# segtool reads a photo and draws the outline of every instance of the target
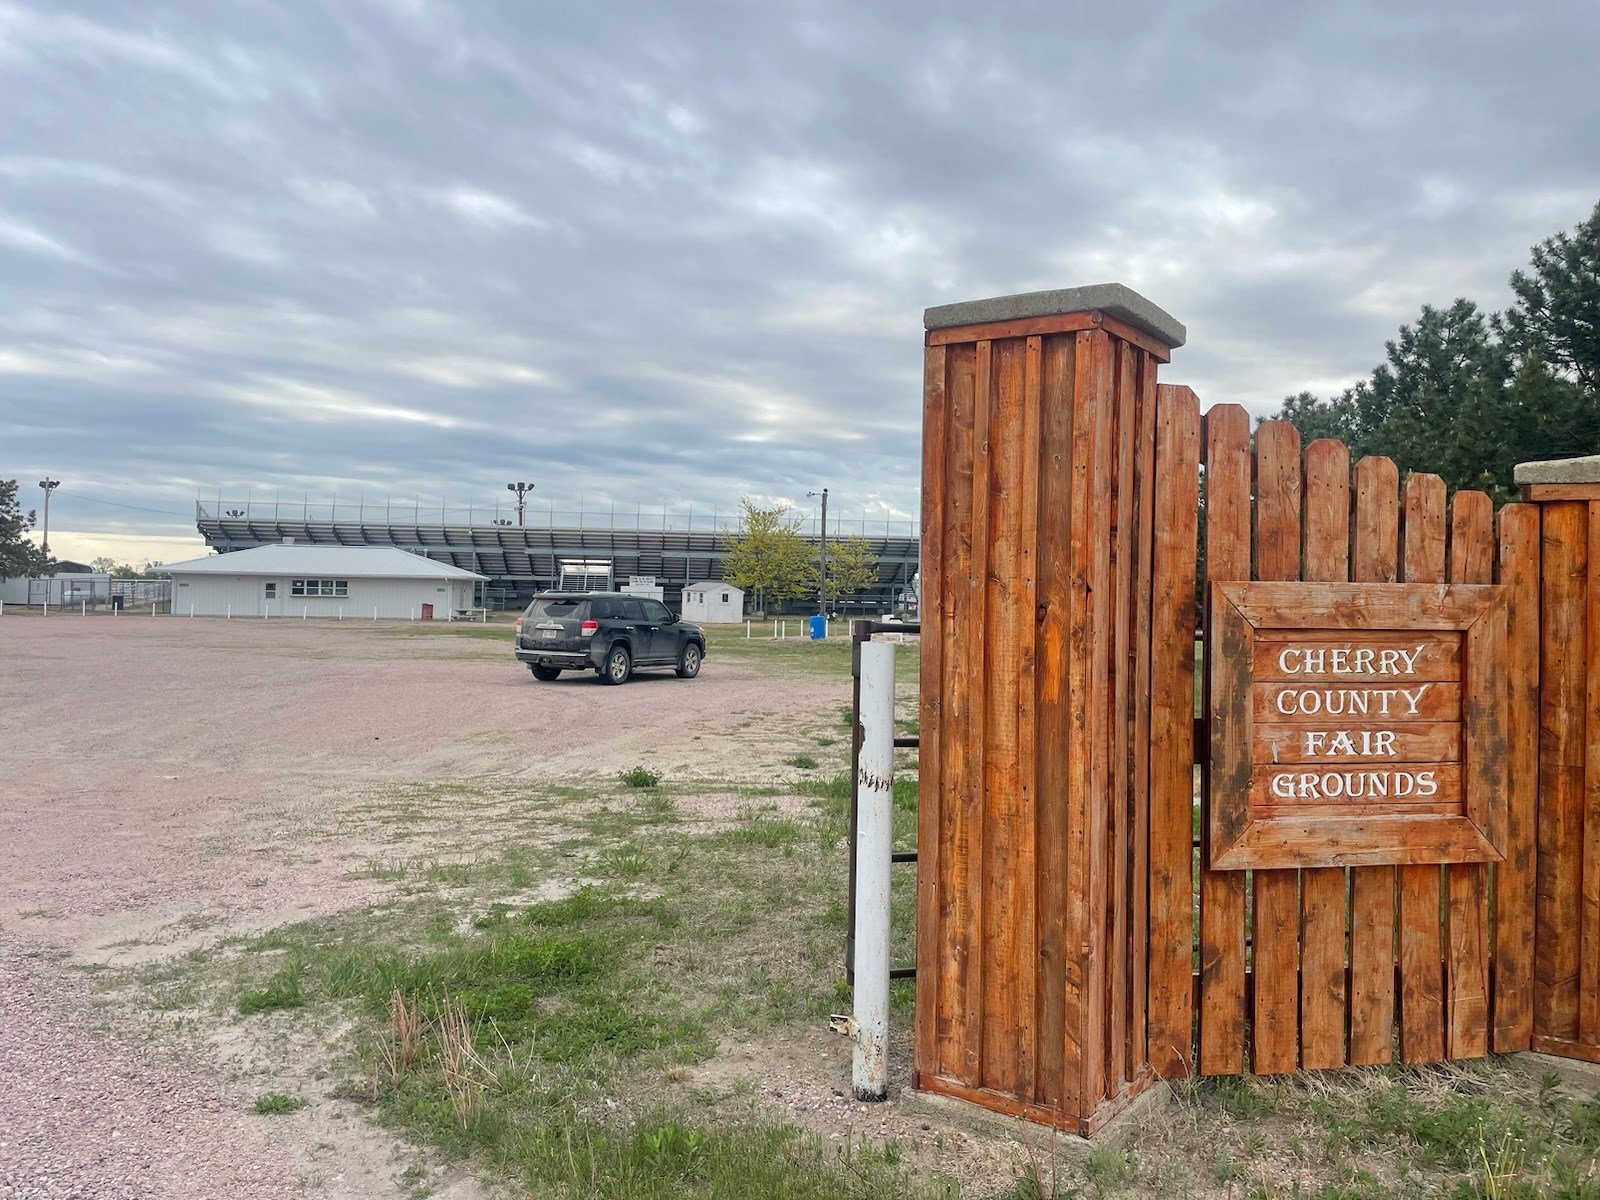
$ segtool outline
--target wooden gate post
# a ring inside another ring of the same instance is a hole
[[[1525,499],[1540,506],[1541,645],[1537,859],[1534,906],[1533,1049],[1600,1063],[1600,455],[1566,460],[1521,464],[1514,473]]]
[[[1155,1077],[1147,1041],[1151,747],[1152,565],[1156,539],[1157,368],[1185,338],[1183,325],[1139,295],[1115,283],[950,305],[928,310],[925,352],[917,1003],[914,1086],[1077,1132],[1092,1133]]]

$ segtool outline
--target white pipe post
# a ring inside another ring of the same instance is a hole
[[[342,622],[342,606],[338,606],[338,619]]]
[[[373,620],[375,623],[378,618],[378,608],[375,606],[373,613]]]
[[[80,601],[81,609],[80,616],[87,616],[87,604],[86,600]]]
[[[775,641],[778,637],[778,623],[775,619],[773,622],[773,638]]]
[[[195,615],[195,604],[192,602],[190,616],[192,619]]]
[[[302,618],[304,622],[308,618],[308,606],[303,606],[303,614]]]
[[[854,976],[855,1042],[852,1073],[854,1095],[860,1101],[884,1101],[888,1094],[887,1052],[890,967],[890,878],[893,814],[894,644],[868,641],[861,644],[860,724],[862,741],[857,776],[856,902]]]
[[[746,632],[747,640],[751,639],[751,623],[748,619],[746,622]]]

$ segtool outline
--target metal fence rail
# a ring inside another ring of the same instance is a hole
[[[861,703],[861,645],[879,634],[921,634],[921,622],[891,622],[857,620],[851,622],[852,723],[849,817],[850,821],[850,842],[848,896],[847,900],[848,922],[844,960],[846,980],[854,985],[857,873],[855,847],[858,834],[858,794],[860,759],[862,746]],[[892,739],[895,749],[920,748],[920,736],[905,736]],[[919,858],[915,850],[891,853],[892,864],[916,863]],[[915,978],[917,968],[913,965],[891,968],[890,979]]]

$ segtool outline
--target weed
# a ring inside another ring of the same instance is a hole
[[[783,760],[786,765],[801,769],[814,769],[819,766],[818,759],[808,754],[799,754]]]
[[[269,1115],[286,1115],[307,1107],[310,1102],[304,1098],[275,1092],[261,1095],[254,1101],[253,1110],[256,1114]]]
[[[665,817],[674,814],[676,810],[676,800],[666,792],[652,791],[641,798],[640,806],[641,810],[650,816]]]
[[[626,787],[641,789],[648,789],[657,787],[662,782],[662,775],[641,765],[637,765],[620,774],[620,780]]]

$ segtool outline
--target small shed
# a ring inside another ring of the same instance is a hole
[[[473,608],[476,585],[486,577],[394,547],[357,547],[274,544],[166,565],[162,569],[171,575],[173,613],[218,616],[426,619],[449,619]]]
[[[744,620],[744,592],[730,583],[718,581],[705,581],[687,586],[683,591],[682,620],[709,623],[736,623]]]

